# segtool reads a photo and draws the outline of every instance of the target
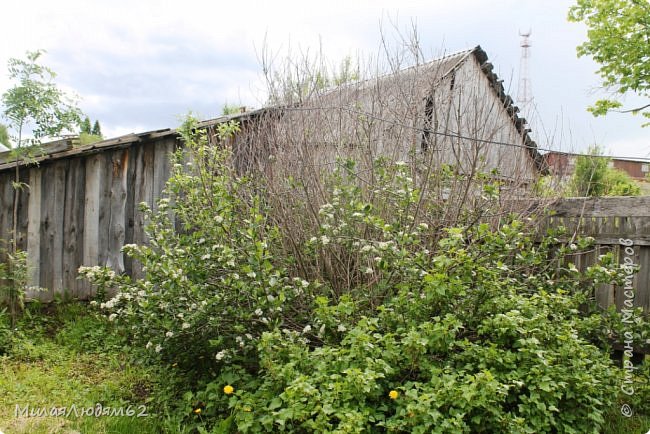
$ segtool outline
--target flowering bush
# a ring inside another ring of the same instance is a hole
[[[421,217],[441,204],[425,201],[405,164],[376,161],[370,186],[359,186],[360,173],[353,162],[342,161],[324,184],[330,199],[316,210],[319,226],[300,243],[300,260],[283,254],[285,228],[278,228],[268,205],[256,194],[265,187],[232,172],[227,147],[207,146],[207,137],[190,119],[181,130],[189,154],[176,154],[173,175],[155,214],[149,211],[148,246],[125,246],[125,252],[142,263],[145,278],[134,280],[101,267],[85,268],[81,272],[107,293],[118,292],[100,305],[155,361],[173,366],[190,379],[182,410],[189,426],[201,432],[421,432],[598,432],[603,416],[617,398],[622,373],[595,344],[604,345],[616,329],[616,317],[603,317],[591,298],[595,285],[622,280],[624,275],[610,255],[603,255],[597,264],[581,272],[566,259],[590,246],[588,238],[563,246],[559,228],[540,238],[521,220],[505,217],[493,224],[470,220],[465,224],[442,229]],[[492,196],[498,189],[486,181],[475,193]],[[238,127],[225,123],[218,133],[222,141]]]
[[[109,318],[124,326],[137,346],[145,347],[152,358],[175,366],[199,379],[207,372],[217,372],[221,367],[235,363],[254,366],[257,341],[263,331],[272,330],[281,320],[288,302],[303,290],[304,283],[291,281],[271,254],[277,235],[267,222],[263,204],[251,191],[249,181],[236,175],[228,164],[229,153],[227,149],[208,146],[206,131],[196,129],[196,121],[190,117],[179,131],[185,143],[185,153],[178,152],[173,158],[173,174],[167,185],[166,196],[158,201],[158,211],[154,213],[143,204],[149,223],[147,227],[148,245],[126,245],[122,250],[142,264],[144,278],[135,280],[102,267],[83,267],[79,272],[98,286],[101,293],[116,293],[114,297],[100,304],[109,314]],[[231,122],[220,126],[217,139],[223,142],[239,128]]]

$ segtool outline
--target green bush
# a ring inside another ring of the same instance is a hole
[[[576,158],[575,169],[569,187],[569,193],[578,196],[637,196],[641,194],[641,189],[626,172],[608,167],[611,159],[602,155],[602,149],[597,146],[589,148],[588,155],[581,155]]]
[[[180,129],[190,154],[174,156],[174,173],[156,213],[149,211],[148,246],[125,246],[125,251],[143,264],[144,279],[134,280],[98,266],[81,271],[107,294],[117,288],[116,296],[101,304],[118,327],[147,352],[149,360],[177,370],[173,389],[186,388],[176,415],[184,419],[186,429],[217,432],[599,432],[605,414],[618,399],[622,371],[613,365],[605,348],[621,321],[614,315],[604,317],[591,298],[596,285],[622,281],[624,274],[609,254],[581,273],[566,257],[590,248],[589,238],[563,246],[561,228],[539,237],[524,221],[504,216],[495,222],[475,222],[439,230],[421,219],[424,192],[417,188],[406,164],[377,161],[372,169],[372,186],[360,186],[360,171],[352,161],[340,162],[324,184],[329,201],[315,210],[319,225],[300,247],[300,260],[284,255],[283,242],[299,242],[305,236],[286,241],[261,196],[264,186],[230,170],[231,153],[226,146],[208,146],[206,134],[191,119]],[[497,197],[498,187],[485,180],[473,194]],[[237,128],[234,124],[221,125],[218,139],[222,142]],[[640,323],[637,338],[646,336]]]
[[[208,146],[206,132],[195,128],[197,121],[191,118],[179,130],[185,142],[188,154],[177,153],[173,159],[173,174],[167,185],[166,196],[158,202],[158,213],[152,213],[143,203],[143,208],[150,220],[147,231],[150,241],[146,246],[126,245],[123,250],[142,264],[145,278],[134,280],[102,267],[85,267],[79,271],[99,287],[99,293],[110,293],[112,287],[120,287],[115,297],[99,305],[110,311],[109,319],[114,320],[128,332],[135,346],[146,349],[149,359],[176,366],[192,379],[204,378],[230,364],[237,364],[256,369],[256,347],[259,336],[279,324],[285,308],[303,290],[303,284],[292,281],[271,254],[278,237],[267,221],[263,204],[252,191],[249,181],[236,175],[228,163],[228,153],[220,148]],[[239,128],[236,123],[222,124],[217,138],[223,141]]]
[[[10,319],[6,308],[2,308],[0,311],[0,356],[10,352],[12,345],[12,332],[10,324]]]

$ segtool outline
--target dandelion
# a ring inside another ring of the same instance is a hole
[[[399,397],[399,392],[395,390],[391,390],[388,395],[390,399],[395,400]]]
[[[233,394],[234,390],[233,386],[229,385],[225,385],[227,386],[224,386],[223,390],[226,395],[229,395]]]
[[[194,413],[198,415],[199,414],[200,414],[202,410],[200,409],[202,408],[197,408],[193,410]]]

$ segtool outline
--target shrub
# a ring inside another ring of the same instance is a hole
[[[209,146],[206,135],[191,118],[180,130],[190,154],[174,156],[174,172],[156,213],[149,211],[148,246],[126,246],[124,251],[142,263],[146,278],[134,280],[95,266],[81,271],[102,289],[118,288],[115,297],[102,303],[110,318],[148,352],[149,361],[175,367],[186,381],[174,387],[186,388],[179,413],[189,429],[218,432],[598,432],[604,413],[616,401],[621,372],[595,344],[605,344],[620,319],[602,316],[590,297],[597,284],[622,280],[624,275],[610,255],[605,255],[582,273],[566,257],[590,248],[589,238],[565,246],[560,242],[561,228],[539,237],[524,221],[505,216],[489,221],[468,217],[465,224],[440,229],[422,220],[423,195],[404,164],[377,160],[372,167],[372,186],[360,187],[360,171],[352,161],[341,161],[323,184],[329,201],[315,210],[319,224],[313,231],[287,241],[259,193],[265,187],[232,171],[228,146]],[[467,194],[498,199],[498,186],[486,177]],[[299,259],[283,254],[286,242],[298,243]],[[237,127],[226,123],[217,134],[221,144]]]
[[[142,264],[145,278],[135,280],[102,267],[83,268],[79,271],[106,292],[112,287],[120,287],[115,297],[100,305],[110,311],[109,319],[116,321],[129,331],[135,345],[147,349],[151,358],[180,368],[197,379],[232,363],[256,369],[255,347],[262,333],[273,329],[279,322],[289,301],[302,291],[303,285],[291,281],[271,253],[277,241],[276,231],[268,224],[263,203],[253,191],[249,181],[236,175],[228,163],[228,149],[208,146],[207,132],[196,128],[196,120],[190,117],[180,129],[188,154],[178,153],[173,157],[173,174],[167,185],[166,196],[158,202],[158,213],[153,213],[143,205],[150,222],[147,228],[149,244],[145,246],[126,245],[123,250]],[[224,141],[239,127],[234,123],[220,125],[217,140]]]

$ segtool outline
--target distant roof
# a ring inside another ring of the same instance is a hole
[[[621,157],[613,156],[601,155],[594,157],[599,157],[606,158],[617,161],[635,162],[642,163],[650,163],[650,158],[632,157]],[[555,155],[563,155],[572,157],[576,157],[588,155],[588,154],[557,151],[550,151],[544,154],[543,153],[544,158],[548,158],[548,156]]]

